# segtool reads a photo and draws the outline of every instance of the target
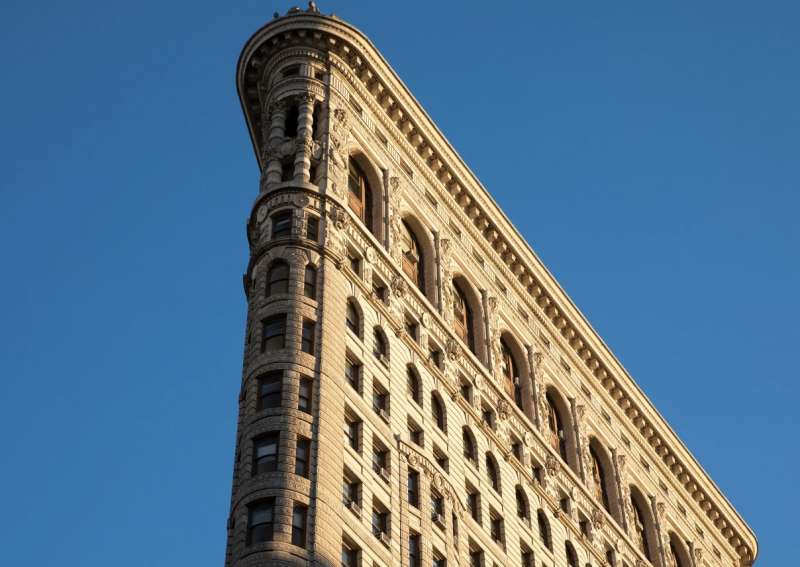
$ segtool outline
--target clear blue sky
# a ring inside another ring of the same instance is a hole
[[[257,189],[258,172],[235,92],[234,71],[240,48],[255,29],[291,4],[264,2],[15,2],[5,5],[0,18],[0,160],[2,164],[0,222],[2,316],[0,325],[0,563],[11,566],[222,567],[245,312],[241,275],[246,265],[245,219]],[[800,8],[796,2],[536,2],[504,3],[410,2],[322,2],[323,12],[334,11],[367,33],[716,482],[760,536],[760,565],[797,565],[798,373],[800,151]]]

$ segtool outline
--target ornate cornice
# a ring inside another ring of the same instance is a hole
[[[554,328],[588,371],[640,433],[645,441],[744,561],[753,561],[757,553],[757,542],[754,534],[645,395],[511,223],[382,56],[362,33],[340,20],[313,12],[297,11],[266,24],[250,38],[241,54],[237,70],[237,88],[258,160],[262,154],[259,126],[263,106],[259,99],[259,84],[264,64],[276,52],[303,44],[333,54],[348,66],[346,76],[360,84],[373,98],[371,105],[382,109],[384,122],[393,123],[405,141],[405,154],[437,189],[451,197],[450,206],[457,206],[483,238],[513,280],[528,294],[534,315]]]

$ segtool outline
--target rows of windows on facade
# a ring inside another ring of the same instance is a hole
[[[565,398],[553,387],[546,392],[545,437],[564,462],[577,473],[579,465],[574,429]],[[621,525],[624,506],[614,479],[613,460],[597,439],[591,437],[589,470],[596,501]],[[295,473],[308,478],[311,441],[307,438],[283,439],[277,430],[253,438],[252,475],[275,472],[282,443],[295,442]],[[470,283],[463,278],[449,283],[453,299],[453,333],[482,361],[477,345],[476,313],[480,307]],[[426,257],[425,235],[403,220],[402,271],[432,304],[425,277],[433,259]],[[499,347],[504,389],[516,406],[531,418],[530,402],[526,408],[521,378],[525,362],[513,337],[502,337]],[[505,520],[499,510],[484,506],[480,492],[467,480],[465,505],[474,524],[462,529],[485,529],[500,548],[505,549]],[[348,206],[369,231],[374,226],[373,191],[362,166],[350,159]],[[652,527],[653,520],[643,494],[636,486],[630,486],[633,532],[639,550],[652,562],[657,545]],[[497,460],[491,451],[479,457],[474,433],[465,425],[462,432],[463,455],[478,474],[485,474],[491,489],[500,495],[504,489]],[[516,518],[552,552],[553,544],[549,523],[543,510],[537,510],[534,524],[525,488],[517,483],[513,488],[516,499]],[[273,539],[274,499],[267,499],[250,505],[247,539],[249,544]],[[262,321],[261,352],[266,352],[287,348],[287,314],[276,314]],[[279,407],[283,399],[283,373],[273,372],[258,377],[258,410]],[[289,264],[279,259],[267,267],[265,295],[288,293],[292,276]],[[361,500],[361,479],[354,471],[343,471],[343,505],[360,518],[366,505]],[[388,547],[390,543],[391,507],[373,497],[371,504],[372,534]],[[364,454],[363,424],[356,411],[347,407],[344,428],[345,445],[359,456]],[[371,470],[381,482],[389,483],[391,451],[378,437],[371,438]],[[366,340],[361,307],[354,298],[347,299],[345,326],[358,341]],[[372,408],[378,416],[388,422],[391,404],[389,390],[375,377],[372,384]],[[348,351],[343,380],[363,397],[363,362]],[[428,394],[430,415],[438,430],[447,431],[447,404],[440,392],[432,391]],[[305,546],[307,506],[295,502],[292,517],[292,543]],[[389,336],[378,326],[371,333],[373,356],[383,364],[388,364],[390,351]],[[272,238],[290,237],[293,233],[293,216],[290,211],[279,211],[272,216]],[[420,375],[412,365],[406,369],[408,398],[421,407],[425,406]],[[446,530],[444,497],[431,487],[429,509],[434,526]],[[314,355],[316,321],[303,319],[298,339],[300,351]],[[410,468],[406,481],[408,506],[420,508],[420,472]],[[317,299],[317,267],[309,263],[302,272],[302,287],[305,298]],[[311,411],[313,379],[304,376],[299,383],[297,410]],[[410,533],[406,547],[410,566],[421,566],[420,534]],[[360,548],[347,538],[342,545],[342,565],[360,565]],[[425,448],[425,432],[409,415],[407,437],[412,444]],[[484,552],[472,537],[468,538],[470,565],[485,565]],[[533,547],[521,540],[519,564],[525,567],[535,566]],[[689,567],[674,543],[669,543],[668,560],[674,567]],[[562,550],[570,567],[578,567],[577,553],[568,539]],[[446,452],[434,445],[432,449],[439,467],[446,473],[450,468]],[[318,240],[318,218],[311,218],[306,224],[305,239]],[[494,409],[481,407],[484,425],[495,428]],[[471,406],[474,402],[470,383],[462,381],[461,398]],[[441,366],[441,347],[430,343],[430,360],[437,366]],[[533,462],[530,473],[533,482],[542,482],[543,465]],[[407,335],[413,340],[417,340],[417,322],[410,318],[406,322]],[[440,567],[446,565],[445,553],[434,548],[432,564]],[[450,527],[454,543],[458,538],[458,517],[451,512]],[[522,462],[522,441],[513,439],[512,454]],[[618,567],[614,549],[607,547],[606,561],[613,567]],[[381,299],[386,289],[383,282],[373,281],[375,295]],[[588,518],[581,518],[580,528],[587,537],[592,526]],[[352,256],[348,267],[358,276],[360,259]],[[565,494],[560,503],[564,512],[570,513],[570,499]]]

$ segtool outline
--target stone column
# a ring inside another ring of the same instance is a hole
[[[584,461],[582,453],[581,426],[581,415],[578,414],[586,409],[579,410],[576,404],[576,398],[569,398],[570,410],[573,422],[573,428],[575,448],[575,457],[577,461],[580,476],[585,486],[586,478],[584,466]]]
[[[286,101],[282,100],[272,103],[270,119],[269,136],[267,145],[268,149],[266,173],[266,186],[261,189],[266,191],[281,181],[281,173],[282,169],[280,161],[277,154],[278,147],[283,140],[285,134],[286,106]]]
[[[618,455],[615,448],[610,448],[612,457],[614,477],[617,489],[619,508],[619,513],[622,526],[624,531],[629,534],[626,510],[628,506],[627,495],[623,482],[623,470],[625,463],[625,455]]]
[[[666,552],[661,527],[663,514],[666,506],[662,503],[658,503],[655,496],[649,496],[654,525],[655,537],[657,544],[656,554],[658,554],[658,561],[660,565],[666,567],[668,564],[666,560]]]
[[[538,401],[539,399],[538,376],[541,359],[541,354],[536,353],[532,345],[526,345],[530,380],[530,391],[532,411],[533,420],[536,427],[540,432],[542,430],[539,405]]]
[[[294,164],[294,180],[297,182],[308,182],[313,146],[312,136],[313,130],[313,110],[315,99],[311,93],[305,93],[299,97],[298,124],[296,150]]]

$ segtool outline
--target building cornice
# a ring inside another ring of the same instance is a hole
[[[237,68],[237,87],[258,162],[263,169],[260,121],[263,110],[259,87],[263,65],[272,53],[291,47],[304,46],[334,53],[349,66],[349,74],[358,79],[413,149],[413,162],[427,166],[426,178],[436,181],[438,191],[450,195],[452,202],[462,209],[513,276],[526,290],[541,312],[536,314],[550,321],[587,369],[623,412],[693,500],[735,550],[743,564],[751,563],[757,555],[757,541],[755,535],[568,296],[380,53],[360,31],[339,19],[308,12],[296,12],[268,23],[252,36],[243,50]]]

